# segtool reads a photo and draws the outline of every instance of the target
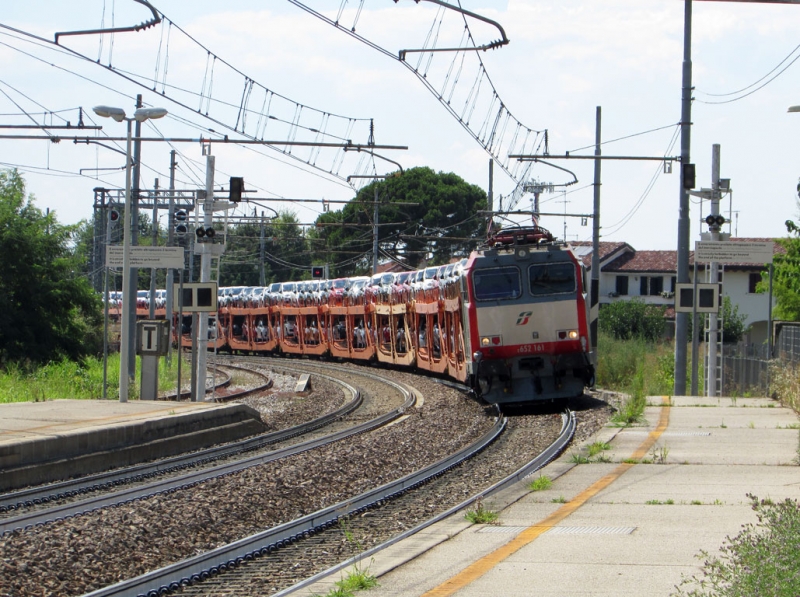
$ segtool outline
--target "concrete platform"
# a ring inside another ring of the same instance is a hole
[[[230,404],[158,401],[130,401],[125,403],[109,400],[56,400],[52,401],[0,404],[0,491],[92,473],[240,439],[263,431],[264,427],[257,412],[246,405]]]
[[[469,525],[460,513],[376,555],[373,560],[362,564],[377,576],[381,586],[364,593],[370,597],[425,596],[483,597],[488,595],[553,597],[574,596],[608,597],[621,595],[670,596],[683,578],[700,572],[699,550],[716,553],[727,537],[737,535],[743,524],[757,522],[747,494],[773,499],[800,498],[800,470],[798,466],[798,416],[769,399],[712,399],[689,397],[666,399],[650,398],[644,425],[625,429],[605,428],[589,442],[609,442],[611,449],[602,453],[604,462],[574,464],[573,453],[587,453],[576,446],[539,472],[554,480],[550,489],[531,493],[523,482],[488,500],[484,505],[501,513],[499,525]],[[345,570],[297,593],[325,595]]]

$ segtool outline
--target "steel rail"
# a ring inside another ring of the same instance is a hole
[[[279,460],[366,432],[383,425],[403,415],[417,401],[414,393],[400,384],[389,380],[383,380],[387,384],[395,386],[407,398],[403,405],[368,421],[329,435],[267,453],[198,471],[194,471],[181,476],[155,482],[143,487],[130,488],[77,502],[60,506],[41,512],[34,512],[0,521],[0,535],[43,525],[106,508],[192,487],[208,480],[232,474],[248,468]]]
[[[559,455],[573,439],[576,428],[576,420],[574,412],[567,410],[562,415],[562,428],[558,438],[540,454],[515,472],[486,489],[476,494],[459,504],[400,534],[385,542],[375,546],[339,564],[272,595],[272,597],[283,597],[315,583],[332,574],[362,561],[398,542],[415,534],[426,528],[451,516],[475,503],[479,499],[485,498],[498,492],[519,481],[545,466]]]
[[[421,485],[430,480],[441,475],[482,450],[495,440],[505,429],[507,421],[504,417],[497,417],[494,426],[473,444],[464,448],[458,452],[416,472],[350,499],[281,525],[202,554],[128,580],[88,593],[83,597],[156,597],[174,591],[187,584],[205,579],[259,556],[268,554],[297,541],[337,525],[339,520],[368,510]]]
[[[206,464],[215,460],[254,450],[301,435],[322,427],[349,414],[361,406],[363,399],[359,391],[350,385],[323,374],[315,373],[319,377],[341,385],[351,396],[351,400],[337,410],[297,426],[231,443],[161,460],[154,462],[87,476],[74,480],[66,481],[9,493],[0,496],[0,513],[71,497],[142,480],[199,465]],[[3,525],[8,519],[0,523],[0,534],[4,530]],[[287,367],[288,370],[300,370]]]

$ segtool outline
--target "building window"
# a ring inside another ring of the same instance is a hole
[[[649,281],[649,295],[654,296],[660,295],[663,290],[663,276],[658,276],[656,277],[651,277]]]
[[[663,290],[663,276],[640,276],[640,296],[659,296]]]
[[[757,292],[756,288],[758,283],[762,280],[762,275],[759,271],[759,273],[750,273],[748,281],[748,293],[755,293]]]
[[[676,288],[676,276],[672,276],[671,279],[671,284],[670,291],[674,293]]]
[[[628,295],[628,286],[629,278],[626,274],[625,276],[619,275],[616,278],[616,291],[617,295],[622,296]]]

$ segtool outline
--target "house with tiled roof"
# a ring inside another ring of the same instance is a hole
[[[677,276],[677,251],[638,251],[626,243],[600,242],[600,276],[599,299],[601,309],[604,304],[638,297],[650,304],[667,306],[667,318],[674,323],[674,295]],[[732,305],[737,306],[739,315],[745,316],[745,325],[750,327],[747,340],[756,343],[766,342],[769,316],[769,295],[755,292],[765,266],[754,264],[727,264],[721,268],[722,295],[730,298]],[[592,242],[575,242],[571,243],[587,269],[591,270]],[[730,242],[757,242],[774,241],[774,239],[748,238],[731,238]],[[705,264],[698,264],[698,282],[705,282]],[[690,283],[694,275],[694,253],[690,252]],[[775,252],[784,250],[775,243]]]

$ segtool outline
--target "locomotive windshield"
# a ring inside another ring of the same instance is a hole
[[[518,267],[500,267],[502,268],[481,269],[474,272],[472,277],[475,296],[477,300],[490,300],[515,299],[521,297],[521,288],[520,273]]]
[[[562,263],[536,264],[529,266],[530,293],[535,296],[570,293],[576,291],[576,283],[575,266],[571,263],[566,262]]]

